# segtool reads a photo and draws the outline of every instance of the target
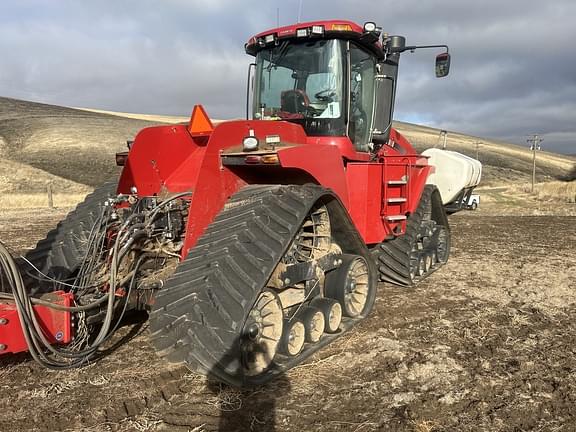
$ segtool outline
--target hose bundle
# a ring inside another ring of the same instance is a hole
[[[190,194],[190,191],[171,196],[147,211],[134,211],[120,224],[111,201],[107,202],[89,233],[85,254],[77,274],[72,283],[57,280],[43,273],[29,261],[22,257],[25,262],[37,272],[36,280],[49,281],[59,288],[63,288],[74,294],[76,301],[98,297],[88,303],[71,306],[65,306],[30,296],[25,287],[21,273],[13,257],[7,247],[0,242],[0,280],[9,287],[9,292],[2,286],[0,301],[13,301],[20,319],[23,334],[32,357],[39,363],[48,368],[57,370],[74,368],[84,365],[96,355],[99,349],[112,335],[118,327],[127,309],[129,298],[136,285],[136,277],[143,262],[152,255],[143,251],[127,271],[126,266],[120,271],[121,263],[139,239],[154,237],[154,222],[162,209],[175,200]],[[40,325],[34,310],[34,305],[41,305],[57,310],[75,313],[78,322],[75,340],[66,347],[52,346]],[[91,335],[86,326],[84,313],[99,308],[105,308],[104,318],[96,336]],[[116,297],[117,289],[128,284],[124,296]],[[103,272],[107,272],[107,276],[102,280]],[[108,235],[111,231],[115,233],[112,238]],[[123,302],[121,312],[117,312]]]
[[[128,301],[124,300],[124,307],[113,328],[112,325],[115,307],[118,302],[115,295],[115,289],[109,289],[108,294],[87,305],[72,306],[68,307],[29,296],[25,288],[21,274],[15,262],[8,249],[0,241],[0,272],[12,293],[1,293],[0,298],[5,300],[14,301],[19,318],[23,334],[32,357],[39,363],[48,368],[58,370],[78,367],[85,364],[96,355],[100,346],[107,341],[116,329],[126,309]],[[43,305],[61,311],[76,313],[98,308],[106,303],[106,313],[105,318],[98,334],[93,341],[88,343],[86,348],[77,349],[78,345],[74,344],[71,348],[53,346],[45,335],[34,310],[33,305]],[[132,279],[125,299],[127,299],[134,284],[134,276]]]

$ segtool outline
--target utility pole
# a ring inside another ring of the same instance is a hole
[[[440,133],[440,138],[443,138],[443,142],[442,149],[446,149],[447,143],[447,131],[445,130],[441,130]]]
[[[479,160],[479,148],[482,142],[481,141],[477,141],[475,142],[476,154],[476,159]]]
[[[532,134],[527,140],[533,153],[533,162],[532,179],[531,192],[534,192],[536,176],[536,151],[541,149],[540,144],[543,140],[538,134]]]

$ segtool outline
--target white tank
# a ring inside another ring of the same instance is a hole
[[[478,185],[481,179],[482,165],[479,161],[457,152],[446,150],[433,148],[423,151],[422,155],[427,156],[430,164],[435,167],[435,172],[428,177],[427,184],[431,184],[436,185],[440,192],[444,204],[454,201],[458,195],[463,189],[472,188]]]

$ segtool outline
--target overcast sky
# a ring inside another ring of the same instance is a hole
[[[281,26],[297,21],[300,0],[237,1],[216,0],[0,0],[0,95],[63,105],[148,113],[188,115],[194,103],[203,103],[211,117],[226,118],[241,116],[244,111],[247,67],[252,59],[244,53],[244,44],[251,35],[276,25],[278,7]],[[378,0],[303,0],[302,20],[343,18],[358,22],[375,21],[388,33],[405,35],[409,44],[449,44],[452,57],[452,68],[449,78],[435,79],[433,70],[434,52],[424,51],[402,55],[395,119],[525,144],[527,134],[540,133],[544,136],[543,149],[576,154],[576,1],[572,0]]]

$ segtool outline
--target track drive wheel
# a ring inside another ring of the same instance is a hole
[[[372,284],[369,275],[369,267],[365,258],[359,255],[344,254],[342,257],[342,263],[340,267],[326,274],[325,288],[327,297],[335,299],[340,303],[344,315],[348,317],[355,318],[359,316],[366,311],[371,295],[371,290],[376,290]]]

